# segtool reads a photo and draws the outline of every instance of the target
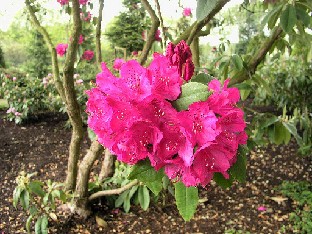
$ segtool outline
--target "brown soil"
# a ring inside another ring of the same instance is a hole
[[[295,181],[312,180],[311,157],[302,158],[296,154],[297,146],[293,143],[287,146],[269,146],[265,148],[259,148],[249,154],[248,159],[248,175],[246,184],[236,184],[225,190],[213,184],[207,190],[201,189],[200,194],[201,202],[193,219],[189,222],[184,222],[180,216],[173,202],[169,202],[164,206],[153,204],[147,211],[143,211],[138,207],[132,206],[130,213],[126,214],[122,210],[110,209],[104,204],[96,203],[92,206],[95,214],[105,220],[108,224],[107,228],[98,227],[94,215],[84,221],[75,215],[66,215],[59,213],[59,222],[50,221],[50,233],[66,234],[73,233],[183,233],[223,233],[227,230],[233,229],[253,233],[279,233],[281,226],[289,226],[289,214],[296,208],[292,200],[280,201],[273,198],[282,196],[275,188],[285,180]],[[48,114],[23,125],[19,125],[1,120],[0,127],[0,234],[7,234],[26,233],[24,227],[27,217],[19,207],[15,209],[12,205],[12,196],[15,185],[15,179],[21,169],[27,172],[38,172],[37,178],[41,180],[51,179],[60,182],[64,181],[66,168],[68,147],[70,139],[70,130],[64,128],[66,117],[59,115]],[[265,212],[258,211],[259,205],[268,208]],[[83,153],[85,153],[88,145],[87,140],[83,145]]]

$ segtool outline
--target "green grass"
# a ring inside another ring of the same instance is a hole
[[[8,108],[8,104],[6,100],[4,99],[0,99],[0,110],[7,109]]]

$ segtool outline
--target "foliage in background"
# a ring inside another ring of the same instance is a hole
[[[283,231],[285,233],[289,233],[289,231],[295,231],[299,233],[306,234],[312,233],[312,184],[308,182],[304,181],[300,182],[294,182],[284,181],[281,186],[278,187],[278,189],[283,195],[288,197],[292,199],[296,205],[296,210],[290,214],[290,220],[292,223],[292,230],[290,230],[284,226]]]
[[[0,92],[7,101],[9,105],[9,109],[7,112],[7,118],[11,121],[15,121],[16,123],[20,123],[31,115],[35,115],[42,111],[55,111],[59,109],[61,104],[59,100],[54,87],[50,84],[44,85],[43,80],[28,75],[15,73],[12,75],[4,71],[0,71],[0,75],[2,82],[0,89]]]
[[[1,44],[0,45],[0,68],[5,68],[5,61],[3,52]]]
[[[148,29],[150,22],[149,18],[147,17],[144,9],[141,5],[140,0],[124,0],[123,4],[126,10],[119,15],[115,17],[113,21],[108,27],[105,32],[105,34],[113,46],[113,47],[117,47],[126,48],[129,55],[132,51],[141,51],[143,47],[144,41],[142,37],[143,31]]]
[[[51,70],[51,57],[48,49],[46,44],[43,39],[43,36],[37,31],[32,29],[31,33],[31,37],[29,43],[28,41],[27,50],[28,55],[27,58],[26,72],[28,72],[30,76],[35,77],[41,79],[48,74]]]

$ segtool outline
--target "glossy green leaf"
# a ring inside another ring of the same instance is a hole
[[[125,191],[119,195],[117,199],[115,201],[115,207],[119,207],[123,204],[125,199],[129,192],[129,190],[127,190]]]
[[[189,221],[193,216],[196,210],[198,203],[198,189],[195,187],[186,187],[182,182],[178,182],[176,183],[175,184],[175,194],[176,204],[180,214],[183,218],[185,221]]]
[[[242,183],[244,183],[246,180],[246,169],[247,161],[246,154],[248,150],[247,148],[243,146],[239,146],[239,150],[235,164],[230,168],[229,173],[231,177],[232,178]]]
[[[268,28],[271,29],[274,27],[277,20],[280,15],[280,11],[282,10],[283,4],[281,4],[271,10],[270,12],[266,14],[266,15],[263,19],[261,23],[262,27],[266,25],[267,24],[268,24]]]
[[[233,54],[231,57],[231,60],[237,70],[239,71],[243,69],[243,62],[242,58],[238,55],[237,54]]]
[[[214,8],[216,6],[217,0],[197,0],[196,17],[197,21],[201,21],[202,20],[211,13],[211,12]]]
[[[214,173],[213,180],[221,187],[225,189],[231,187],[231,186],[233,182],[234,181],[230,178],[228,179],[224,178],[224,176],[220,173]]]
[[[181,96],[177,100],[173,102],[173,106],[179,111],[183,110],[187,110],[189,105],[195,102],[200,101],[204,101],[208,99],[209,94],[207,85],[201,84],[203,83],[194,82],[190,82],[183,85],[182,84],[182,89]]]
[[[212,77],[210,75],[203,73],[201,73],[195,76],[189,81],[194,82],[200,83],[206,85],[212,80]]]
[[[29,183],[29,185],[30,191],[36,194],[41,197],[43,197],[45,193],[44,192],[42,188],[42,183],[38,181],[33,181]]]
[[[147,210],[149,206],[150,202],[150,197],[149,192],[146,186],[140,186],[138,190],[138,198],[140,205],[141,206],[143,210]]]
[[[130,202],[131,198],[130,200],[130,197],[128,192],[127,195],[125,197],[123,204],[123,208],[126,213],[128,213],[130,210],[131,205]]]
[[[48,234],[48,217],[45,215],[44,215],[41,220],[41,233],[44,234]]]
[[[287,130],[283,125],[281,122],[276,122],[274,125],[274,143],[276,144],[280,144],[284,142],[285,140],[285,135],[287,134]]]
[[[302,142],[302,138],[299,135],[297,131],[296,127],[293,123],[289,122],[282,122],[283,126],[295,137],[296,141],[300,144]]]
[[[296,15],[296,10],[294,6],[290,4],[289,3],[286,7],[286,8],[281,14],[280,19],[280,23],[282,28],[286,33],[290,33],[296,23],[297,18]]]
[[[303,22],[303,23],[307,28],[310,24],[311,18],[307,12],[303,9],[299,7],[296,7],[296,9],[297,19]]]
[[[163,168],[158,171],[157,171],[151,166],[149,160],[143,160],[145,161],[140,161],[140,162],[133,166],[132,170],[129,175],[129,179],[134,180],[132,179],[137,179],[142,182],[156,195],[162,190],[162,179],[164,175]]]
[[[31,215],[27,218],[26,225],[25,224],[27,233],[31,233],[30,227],[31,225],[31,223],[33,219],[33,215]]]
[[[13,192],[13,206],[16,208],[18,201],[19,201],[22,190],[20,187],[16,187]]]
[[[27,190],[23,190],[21,193],[20,198],[20,203],[22,207],[26,210],[29,208],[29,198],[30,200],[29,196],[29,192]]]
[[[272,117],[264,119],[261,123],[260,127],[262,128],[266,128],[271,125],[278,121],[279,120],[277,116],[272,116]]]
[[[41,216],[39,217],[38,218],[35,224],[35,234],[42,234],[41,228],[41,224],[42,218]]]

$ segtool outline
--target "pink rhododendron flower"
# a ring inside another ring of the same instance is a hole
[[[114,62],[113,67],[116,71],[118,71],[122,68],[121,67],[125,62],[125,60],[121,58],[116,58]]]
[[[212,80],[208,85],[208,89],[211,93],[207,100],[193,103],[186,110],[178,112],[173,106],[171,102],[176,100],[180,95],[183,82],[183,75],[190,72],[187,64],[191,64],[191,54],[189,48],[184,42],[175,46],[170,44],[166,56],[155,53],[152,61],[147,68],[143,67],[135,60],[125,61],[115,59],[114,69],[119,70],[120,77],[116,77],[107,67],[105,63],[102,63],[102,72],[96,76],[96,87],[86,92],[89,97],[87,104],[88,124],[98,137],[98,141],[116,155],[118,160],[130,164],[134,164],[141,160],[148,158],[155,170],[163,169],[170,179],[182,181],[186,186],[206,186],[211,180],[215,173],[221,173],[225,178],[229,178],[228,170],[237,160],[237,151],[240,144],[246,144],[247,138],[245,131],[246,126],[243,112],[236,105],[240,98],[237,88],[227,88],[229,80],[225,81],[223,85],[217,80]]]
[[[14,115],[18,117],[22,115],[21,113],[16,111],[14,114]]]
[[[79,4],[82,5],[86,5],[87,4],[89,0],[79,0]]]
[[[183,40],[176,45],[170,42],[166,50],[166,55],[169,60],[171,65],[173,66],[177,66],[178,68],[179,73],[183,78],[183,79],[187,81],[190,80],[194,72],[195,67],[192,61],[192,56],[190,48]]]
[[[53,76],[53,74],[49,73],[47,76],[47,78],[52,78]]]
[[[56,46],[56,50],[57,54],[61,57],[65,55],[63,54],[65,54],[68,47],[68,44],[62,43],[61,43]]]
[[[90,21],[92,17],[92,14],[88,11],[86,14],[82,12],[81,11],[80,16],[81,20],[86,21]]]
[[[62,5],[62,6],[68,4],[69,2],[69,0],[58,0],[56,1]]]
[[[183,16],[187,17],[190,16],[191,16],[192,12],[191,13],[191,8],[187,7],[183,9]]]
[[[82,44],[84,40],[84,39],[83,35],[80,35],[79,37],[78,44]]]
[[[88,61],[92,60],[92,59],[94,56],[94,52],[90,50],[86,50],[86,52],[85,50],[82,56],[82,59],[88,60]]]
[[[15,77],[13,77],[12,80],[15,81],[18,79]]]
[[[155,41],[161,41],[161,37],[160,36],[161,32],[158,28],[158,30],[156,30],[155,34],[154,38],[155,36]]]
[[[256,209],[259,211],[266,211],[268,209],[266,207],[262,206],[261,206]]]
[[[8,113],[13,113],[13,115],[16,111],[17,110],[13,107],[10,107],[6,112],[6,113],[10,114]]]
[[[82,79],[78,79],[77,81],[76,79],[76,84],[82,84],[83,82],[83,80]]]

